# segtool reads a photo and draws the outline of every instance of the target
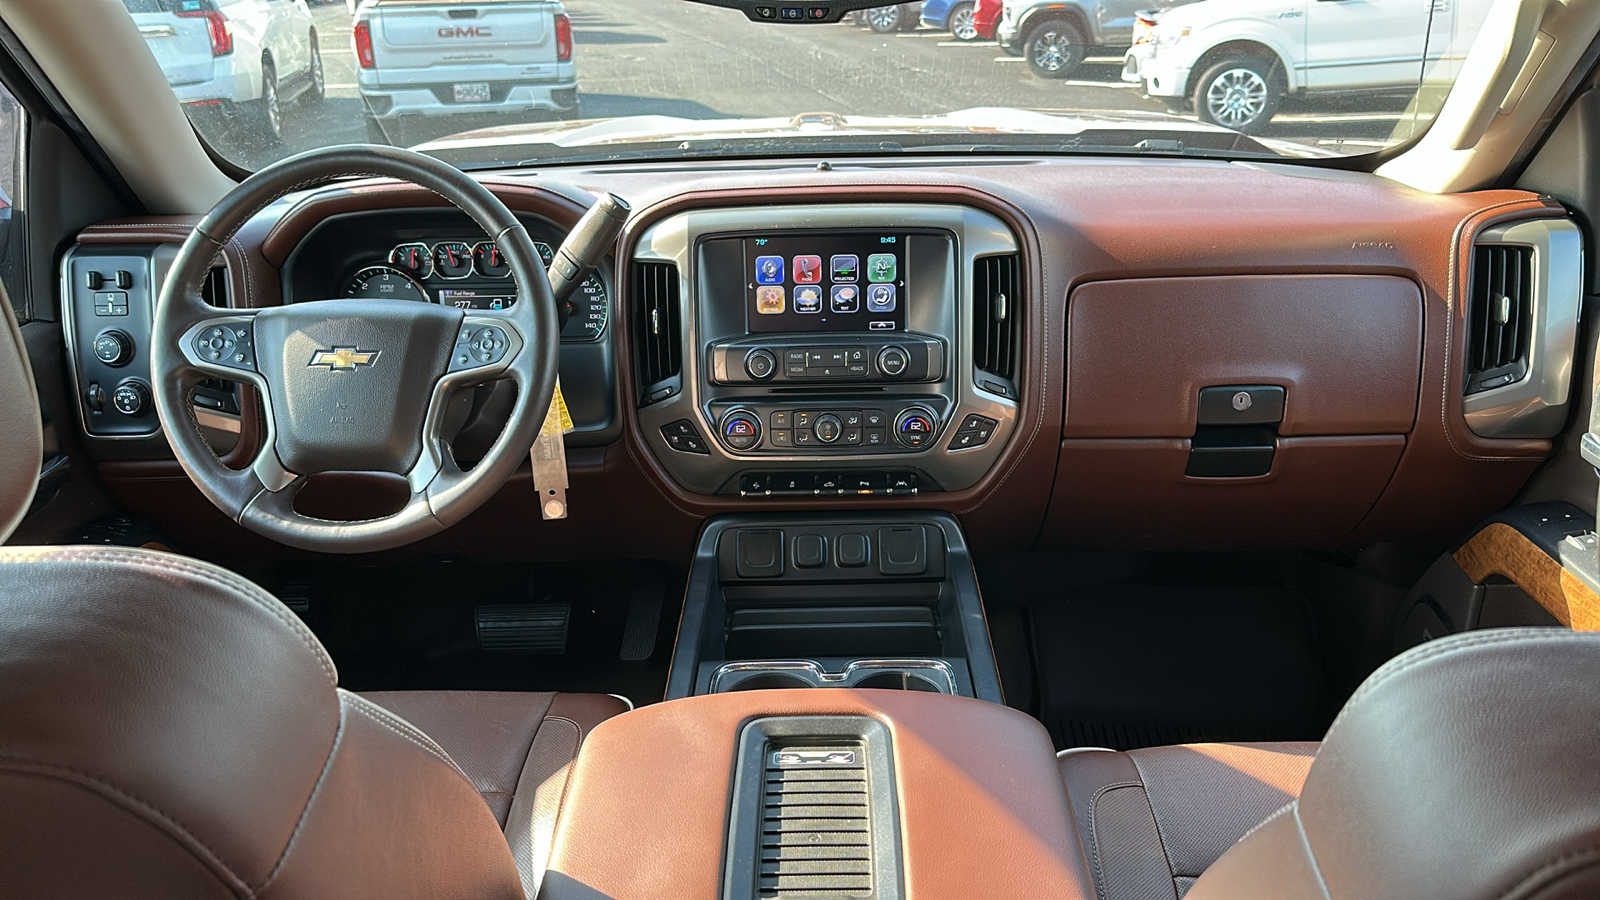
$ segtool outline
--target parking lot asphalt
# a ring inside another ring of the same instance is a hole
[[[1053,80],[1036,76],[1021,58],[1008,55],[992,42],[959,43],[949,34],[927,28],[882,36],[855,25],[779,25],[750,23],[738,12],[675,0],[566,0],[573,27],[582,117],[595,118],[648,114],[703,118],[788,116],[828,112],[867,115],[927,115],[975,107],[1012,107],[1053,111],[1164,111],[1163,105],[1118,79],[1122,61],[1114,52],[1092,57],[1067,79]],[[302,149],[368,139],[356,86],[350,17],[343,3],[312,7],[329,88],[323,104],[296,103],[286,109],[283,147],[265,148],[242,135],[212,135],[219,151],[250,168]],[[1261,136],[1341,153],[1367,152],[1385,146],[1404,113],[1404,99],[1356,96],[1289,103]],[[432,132],[408,137],[408,142],[494,122],[449,121]]]

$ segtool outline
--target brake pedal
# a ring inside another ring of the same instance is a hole
[[[485,651],[514,652],[557,655],[565,652],[570,618],[570,605],[563,604],[501,604],[477,607],[475,611],[478,649]]]

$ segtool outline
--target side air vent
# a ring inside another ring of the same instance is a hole
[[[229,289],[226,267],[217,266],[210,270],[202,286],[201,295],[203,301],[212,307],[225,308],[229,307]]]
[[[758,897],[779,900],[819,897],[872,897],[871,823],[869,817],[865,753],[858,742],[821,747],[802,746],[771,750],[766,755]]]
[[[1546,438],[1556,435],[1567,424],[1584,279],[1583,241],[1577,228],[1569,219],[1534,219],[1490,227],[1475,237],[1468,276],[1461,290],[1466,310],[1465,332],[1457,343],[1464,365],[1462,408],[1470,430],[1483,437]]]
[[[679,309],[680,294],[678,273],[675,264],[638,261],[633,266],[632,293],[635,301],[635,352],[641,399],[644,403],[656,402],[678,393],[681,368],[681,327]]]
[[[1018,259],[1015,255],[981,257],[975,261],[973,275],[972,347],[975,368],[995,378],[978,380],[981,387],[1011,398],[1018,396],[1013,381],[1015,377],[1017,322],[1019,310]]]
[[[1532,247],[1500,244],[1478,246],[1474,249],[1468,310],[1467,393],[1471,394],[1519,381],[1527,374],[1530,344],[1533,331],[1534,282],[1534,252]]]

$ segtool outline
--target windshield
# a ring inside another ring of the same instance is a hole
[[[838,13],[824,5],[752,7],[753,21],[737,10],[672,0],[336,0],[123,0],[155,58],[203,139],[223,157],[249,170],[311,147],[368,141],[418,147],[464,167],[607,159],[826,153],[1110,153],[1258,158],[1343,156],[1368,153],[1408,140],[1427,128],[1452,82],[1492,0],[1071,0],[933,0],[857,11],[829,24],[783,20]]]

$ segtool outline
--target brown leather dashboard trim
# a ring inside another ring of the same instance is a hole
[[[694,191],[675,195],[636,211],[623,232],[617,259],[631,260],[640,234],[662,219],[686,210],[740,206],[797,205],[828,203],[912,203],[964,205],[995,215],[1017,236],[1026,303],[1022,340],[1024,365],[1017,380],[1021,399],[1015,436],[988,474],[966,491],[872,500],[870,509],[936,508],[959,514],[976,543],[996,549],[1031,545],[1047,499],[1040,487],[1051,482],[1055,453],[1053,436],[1060,430],[1061,384],[1047,302],[1050,292],[1034,220],[1026,211],[993,194],[955,184],[852,184]],[[627,450],[663,498],[675,508],[698,519],[725,511],[738,498],[698,496],[680,489],[650,451],[639,433],[637,382],[634,372],[631,340],[621,340],[617,347]],[[762,501],[761,510],[861,509],[863,504],[855,499],[819,498]],[[633,312],[628,273],[620,270],[615,280],[621,318],[626,323]]]
[[[1503,523],[1493,523],[1477,533],[1453,554],[1453,559],[1474,583],[1481,584],[1496,575],[1510,579],[1561,623],[1577,631],[1600,631],[1600,597],[1561,564],[1514,527]]]
[[[646,900],[719,897],[736,747],[741,728],[755,718],[780,715],[851,715],[875,717],[890,729],[899,809],[906,896],[923,900],[1092,900],[1094,892],[1049,737],[1036,720],[1001,705],[942,695],[882,690],[751,691],[698,697],[648,706],[610,719],[595,728],[581,751],[558,826],[542,900]]]

